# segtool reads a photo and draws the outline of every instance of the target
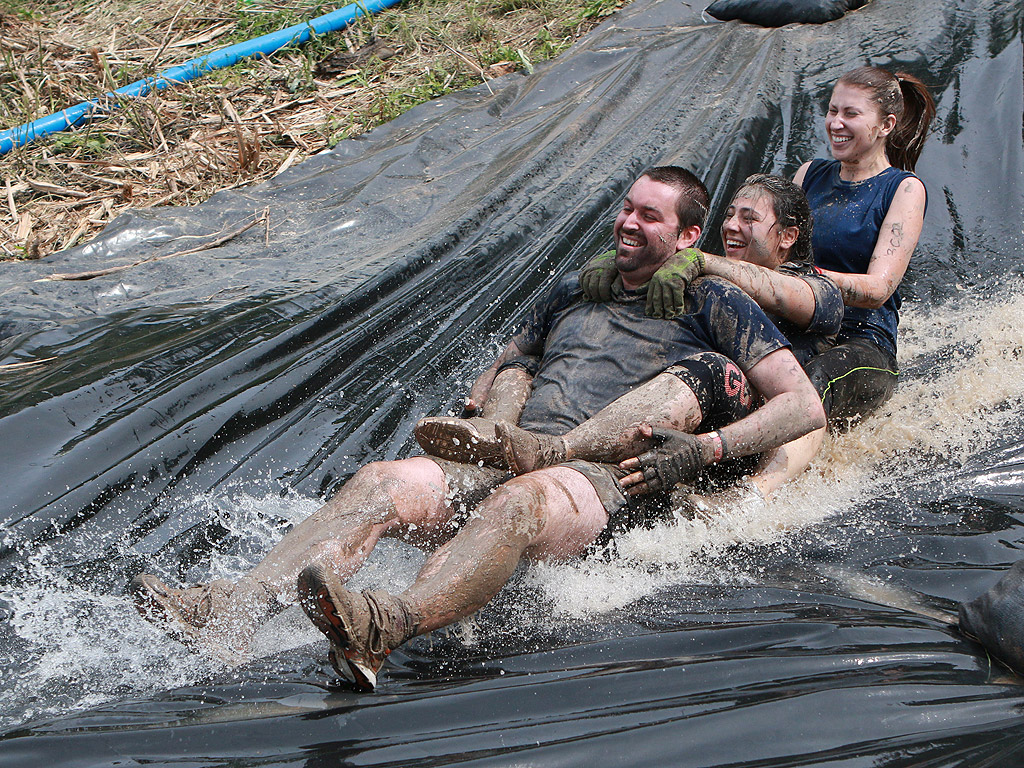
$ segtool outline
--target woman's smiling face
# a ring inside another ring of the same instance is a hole
[[[726,257],[774,269],[786,260],[786,255],[795,240],[795,234],[784,230],[780,232],[774,211],[772,197],[768,194],[754,189],[744,188],[739,191],[727,210],[721,229],[721,235]]]
[[[882,115],[879,106],[870,96],[868,90],[840,82],[834,87],[825,120],[832,156],[842,162],[854,164],[879,152],[883,153],[886,139],[896,125],[896,118],[892,115]]]

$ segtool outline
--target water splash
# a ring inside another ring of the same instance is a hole
[[[815,526],[841,515],[847,523],[868,527],[878,524],[863,505],[882,494],[912,493],[917,481],[955,490],[964,463],[1014,430],[1024,395],[1024,300],[1020,285],[988,301],[972,297],[936,308],[910,307],[901,320],[901,381],[896,393],[883,409],[848,433],[828,438],[818,457],[806,473],[776,493],[766,507],[726,505],[714,519],[687,519],[629,532],[617,538],[618,558],[591,557],[577,563],[536,566],[529,575],[529,583],[542,591],[558,615],[576,619],[616,610],[656,591],[687,583],[738,584],[756,580],[760,566],[736,556],[738,544],[786,545],[793,531]]]
[[[739,584],[757,582],[759,564],[737,556],[737,547],[746,544],[800,547],[800,540],[792,534],[838,517],[875,524],[861,506],[896,484],[909,485],[921,475],[953,483],[962,464],[1012,427],[1024,395],[1024,331],[1016,320],[1024,314],[1024,294],[1017,290],[988,301],[968,300],[938,308],[909,308],[901,326],[901,365],[905,373],[897,393],[884,410],[846,435],[830,438],[809,472],[778,492],[767,507],[726,506],[719,515],[633,531],[618,537],[616,558],[594,556],[569,564],[527,567],[512,588],[542,600],[544,605],[521,618],[522,623],[575,621],[621,609],[660,590],[686,584]],[[6,684],[0,694],[0,725],[5,727],[201,681],[223,671],[215,662],[192,653],[141,619],[126,598],[70,582],[60,571],[61,557],[42,548],[29,561],[19,587],[0,592],[13,635],[0,654]],[[185,573],[192,582],[240,575],[268,551],[282,535],[282,522],[296,523],[319,506],[315,499],[273,494],[257,497],[228,489],[190,500],[179,519],[216,519],[235,543],[229,550],[215,552]],[[384,541],[351,583],[400,591],[413,579],[424,555],[398,542]],[[256,636],[253,652],[267,655],[323,639],[297,609],[289,609]],[[472,618],[453,631],[466,645],[474,644],[481,632]],[[154,561],[173,582],[176,564],[171,553]]]

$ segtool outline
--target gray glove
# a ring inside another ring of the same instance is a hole
[[[667,490],[679,483],[687,483],[692,481],[704,466],[703,449],[700,440],[694,435],[670,429],[654,428],[651,435],[659,442],[655,448],[637,457],[648,489],[652,491]]]

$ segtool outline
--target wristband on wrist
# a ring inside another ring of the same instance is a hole
[[[713,431],[705,434],[707,437],[711,438],[713,449],[713,454],[712,461],[716,463],[723,460],[725,453],[725,448],[724,443],[720,434],[718,431]]]

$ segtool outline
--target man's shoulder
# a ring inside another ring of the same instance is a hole
[[[552,311],[558,311],[575,302],[582,300],[582,291],[579,278],[580,272],[576,270],[562,275],[540,298],[535,307],[543,306]]]
[[[701,276],[691,282],[688,288],[688,294],[701,303],[709,299],[717,301],[749,303],[754,303],[751,298],[732,282],[717,276]]]
[[[578,294],[582,295],[582,291],[580,283],[580,270],[575,270],[562,275],[552,286],[551,293],[554,294],[570,296],[574,294]]]

